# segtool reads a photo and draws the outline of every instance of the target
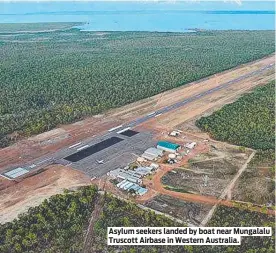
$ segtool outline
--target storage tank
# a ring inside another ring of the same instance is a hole
[[[175,159],[176,158],[176,154],[170,154],[167,156],[171,159]]]

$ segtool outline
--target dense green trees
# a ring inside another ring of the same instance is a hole
[[[274,31],[228,31],[189,33],[185,34],[177,33],[116,32],[112,33],[81,32],[75,29],[49,32],[12,34],[8,36],[0,31],[0,87],[1,91],[0,108],[0,146],[6,146],[10,141],[14,141],[22,136],[27,136],[49,130],[61,123],[66,123],[141,99],[184,84],[212,74],[264,56],[274,52]],[[10,135],[16,131],[17,138]],[[34,30],[42,29],[42,25]]]
[[[40,32],[51,31],[55,31],[59,30],[60,31],[68,29],[70,29],[75,26],[80,25],[83,23],[75,22],[70,23],[68,22],[50,22],[48,23],[17,23],[16,25],[13,23],[2,23],[0,26],[0,33],[5,34],[17,33],[19,34],[22,32]]]
[[[20,215],[18,219],[0,226],[0,253],[31,252],[35,253],[40,252],[50,253],[82,252],[85,232],[88,226],[88,221],[94,207],[96,197],[102,198],[103,210],[99,218],[94,227],[95,242],[92,246],[91,252],[115,252],[116,247],[107,247],[106,234],[108,226],[175,226],[180,225],[161,215],[156,215],[154,212],[141,209],[134,204],[123,201],[109,195],[102,196],[98,194],[95,187],[91,186],[87,187],[83,187],[79,190],[75,192],[68,192],[51,197],[49,200],[45,200],[40,206],[31,208],[26,214]],[[127,250],[131,247],[117,247],[117,250]],[[133,247],[134,252],[142,247]],[[158,248],[152,247],[153,251]],[[143,252],[148,252],[145,248]]]
[[[40,206],[30,208],[27,214],[20,215],[18,219],[0,226],[0,253],[23,252],[31,252],[35,253],[40,252],[81,252],[83,241],[83,232],[87,225],[87,221],[93,209],[95,199],[97,195],[97,189],[93,187],[84,187],[79,191],[72,193],[62,194],[51,197],[49,200],[45,200]]]
[[[178,247],[158,246],[148,246],[144,247],[138,246],[107,246],[106,235],[108,227],[132,226],[137,227],[147,226],[152,227],[157,226],[155,227],[162,226],[166,227],[175,226],[184,226],[177,223],[162,215],[155,214],[154,212],[141,209],[135,204],[123,201],[108,195],[107,195],[105,199],[102,215],[95,225],[95,239],[93,240],[98,243],[93,245],[93,249],[91,252],[134,252],[145,252],[143,253],[152,252],[183,252],[183,246]]]
[[[54,196],[49,199],[44,201],[40,206],[29,209],[28,213],[21,215],[18,219],[0,226],[0,253],[7,253],[25,252],[34,253],[50,253],[83,252],[83,244],[85,235],[88,225],[89,217],[93,210],[96,198],[100,198],[101,208],[100,216],[94,225],[93,241],[93,245],[90,245],[90,252],[106,253],[121,252],[145,253],[149,252],[172,253],[202,253],[233,252],[237,253],[246,252],[261,252],[272,253],[274,245],[274,237],[255,237],[247,238],[243,241],[241,246],[215,246],[115,246],[107,246],[107,227],[114,226],[158,226],[184,226],[164,216],[156,214],[152,211],[144,210],[132,203],[126,202],[109,195],[99,195],[95,187],[92,186],[82,187],[79,191]],[[208,225],[221,227],[226,226],[272,226],[274,221],[273,217],[254,212],[250,212],[241,208],[231,208],[219,206],[213,217]]]
[[[250,94],[245,95],[233,103],[225,106],[221,109],[209,116],[200,118],[196,123],[201,129],[210,133],[212,137],[219,140],[228,142],[239,145],[261,150],[274,150],[275,144],[275,133],[274,135],[275,117],[274,107],[275,99],[275,82],[272,82],[262,87],[257,88]]]
[[[264,214],[253,211],[248,211],[241,207],[231,208],[223,206],[219,206],[216,210],[212,218],[208,224],[208,226],[221,227],[264,227],[262,226],[272,227],[273,231],[273,235],[270,237],[246,237],[242,238],[242,242],[240,246],[229,246],[231,247],[222,246],[216,247],[218,252],[226,252],[241,253],[239,252],[248,253],[257,253],[261,252],[266,253],[275,253],[275,216],[271,215]],[[213,251],[204,251],[207,253]]]

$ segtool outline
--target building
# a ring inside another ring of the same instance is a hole
[[[151,155],[146,153],[143,153],[142,156],[144,158],[147,160],[152,161],[156,160],[158,156],[156,157],[155,155]]]
[[[145,188],[140,187],[140,189],[135,192],[141,196],[145,194],[148,190]]]
[[[142,176],[143,177],[147,175],[152,174],[152,173],[154,169],[150,167],[139,167],[134,170],[136,174],[138,174]]]
[[[124,180],[117,184],[117,187],[120,188],[121,186],[122,185],[126,183],[127,181],[128,180]]]
[[[151,161],[163,156],[163,151],[159,149],[152,147],[150,148],[149,148],[146,150],[145,151],[142,155],[142,157],[146,159]]]
[[[146,159],[142,157],[138,157],[137,160],[137,162],[141,163],[145,161]]]
[[[156,170],[159,168],[159,165],[155,163],[151,163],[150,166],[152,168]]]
[[[143,177],[139,174],[134,172],[135,171],[125,170],[119,168],[117,169],[116,169],[107,173],[107,175],[115,179],[115,178],[118,179],[126,180],[131,182],[140,184],[143,181],[139,178]]]
[[[165,141],[159,141],[157,145],[157,148],[163,150],[163,151],[167,151],[173,153],[178,152],[176,151],[180,149],[180,145]]]
[[[192,149],[196,146],[196,142],[191,142],[193,143],[188,143],[184,146],[187,148]]]
[[[134,185],[134,183],[130,182],[123,187],[124,190],[128,190],[130,187]]]
[[[148,148],[144,153],[150,154],[151,155],[160,156],[160,158],[163,154],[163,151],[159,149],[152,147],[150,148]]]
[[[142,187],[135,183],[131,182],[127,180],[123,180],[123,181],[117,184],[118,185],[116,186],[122,190],[128,191],[133,190],[136,194],[141,195],[145,194],[148,190],[147,189]]]
[[[127,190],[131,191],[129,190],[134,190],[135,192],[141,188],[142,187],[136,184],[133,185]]]
[[[121,189],[123,189],[128,183],[129,185],[129,181],[125,180],[123,182],[125,183],[123,183],[118,187]]]
[[[175,136],[173,137],[179,136],[180,133],[179,132],[174,130],[175,131],[173,131],[168,135],[173,136]]]

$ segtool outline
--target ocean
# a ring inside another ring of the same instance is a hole
[[[274,2],[243,2],[241,6],[232,2],[178,2],[155,1],[153,2],[39,2],[21,2],[8,3],[0,2],[0,23],[26,23],[49,22],[84,22],[79,28],[82,30],[99,31],[148,31],[171,32],[187,32],[195,29],[210,30],[275,30],[274,19],[275,11],[274,6]]]

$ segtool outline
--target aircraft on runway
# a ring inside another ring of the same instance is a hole
[[[104,164],[104,160],[96,160],[98,164]]]

